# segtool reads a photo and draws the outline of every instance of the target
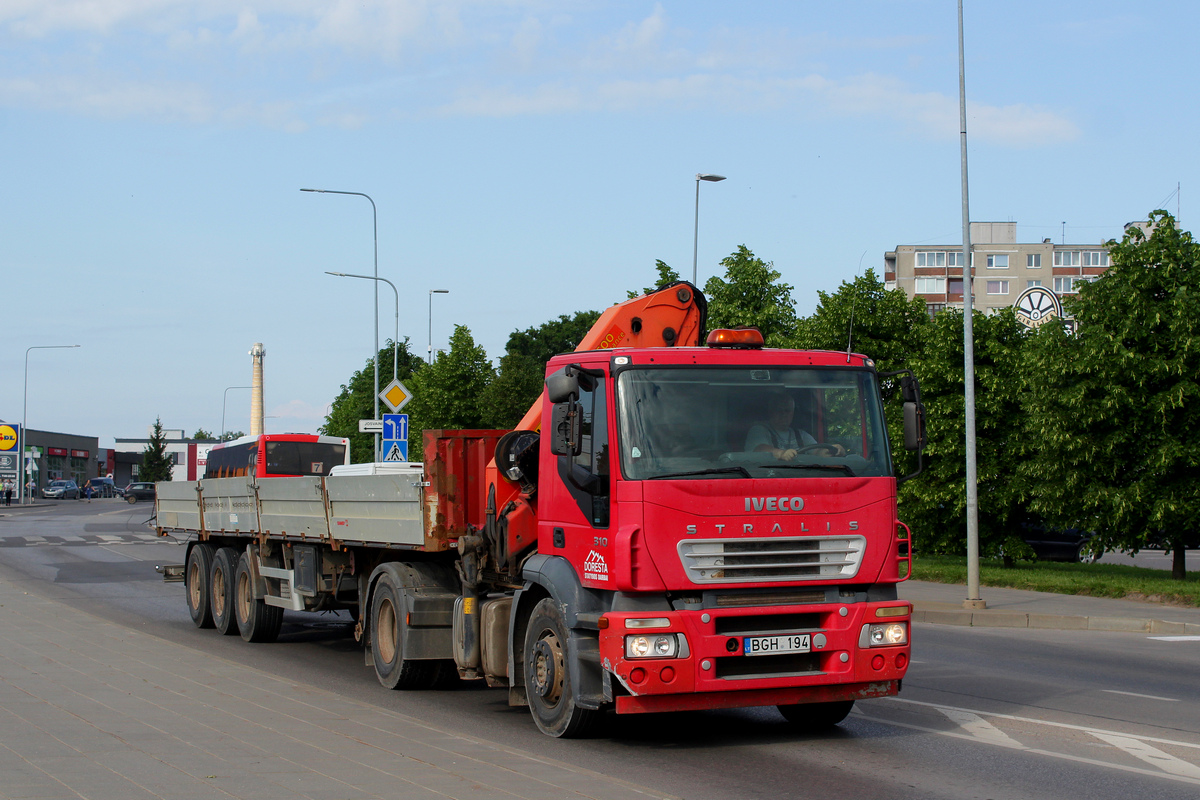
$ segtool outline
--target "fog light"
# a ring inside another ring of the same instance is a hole
[[[640,668],[635,668],[630,673],[629,679],[632,683],[639,684],[645,681],[646,677],[646,671]]]
[[[885,660],[882,654],[878,654],[873,657],[871,664],[874,670],[882,670],[885,664]]]
[[[903,670],[906,666],[908,661],[908,656],[904,653],[899,653],[896,657],[895,662],[897,669]]]
[[[650,635],[641,634],[625,636],[625,654],[627,658],[672,658],[676,656],[679,647],[677,634],[668,634]]]

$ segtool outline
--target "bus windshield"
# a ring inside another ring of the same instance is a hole
[[[778,367],[629,369],[619,374],[617,389],[619,443],[622,472],[626,479],[801,478],[852,476],[891,476],[892,466],[875,374],[865,369]]]
[[[333,444],[316,441],[267,441],[264,476],[287,475],[301,476],[310,475],[327,475],[331,467],[346,463],[346,447],[341,444]]]

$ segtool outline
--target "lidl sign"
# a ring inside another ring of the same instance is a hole
[[[0,424],[0,452],[16,450],[18,443],[18,426],[4,424]]]

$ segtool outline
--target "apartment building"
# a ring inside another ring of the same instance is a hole
[[[1048,238],[1036,243],[1017,243],[1016,222],[972,222],[970,228],[972,257],[975,279],[973,306],[987,313],[1013,305],[1027,288],[1038,286],[1047,288],[1059,297],[1076,293],[1081,282],[1094,280],[1105,272],[1110,264],[1106,245],[1055,244]],[[888,288],[902,288],[909,297],[922,297],[932,315],[946,308],[963,308],[963,249],[961,243],[941,245],[901,245],[885,254],[884,280]]]

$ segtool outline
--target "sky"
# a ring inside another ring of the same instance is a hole
[[[794,290],[798,314],[812,314],[819,297],[870,268],[881,274],[884,253],[901,244],[961,243],[957,4],[951,0],[716,2],[704,0],[0,0],[0,418],[39,429],[111,439],[141,437],[158,417],[168,429],[249,430],[250,391],[251,371],[250,347],[264,343],[266,432],[315,431],[342,385],[374,352],[374,281],[331,277],[325,271],[372,275],[375,269],[372,204],[362,197],[300,192],[312,188],[367,193],[376,207],[379,276],[396,284],[400,297],[399,334],[419,354],[446,345],[455,325],[466,325],[491,357],[500,357],[509,334],[576,311],[603,308],[654,282],[656,258],[691,277],[698,172],[728,176],[700,186],[697,256],[701,286],[740,244],[771,263]],[[964,2],[971,219],[1017,221],[1018,240],[1098,244],[1155,208],[1168,208],[1191,231],[1200,184],[1196,155],[1199,4],[1192,2]],[[378,283],[380,346],[397,330],[395,294]]]

